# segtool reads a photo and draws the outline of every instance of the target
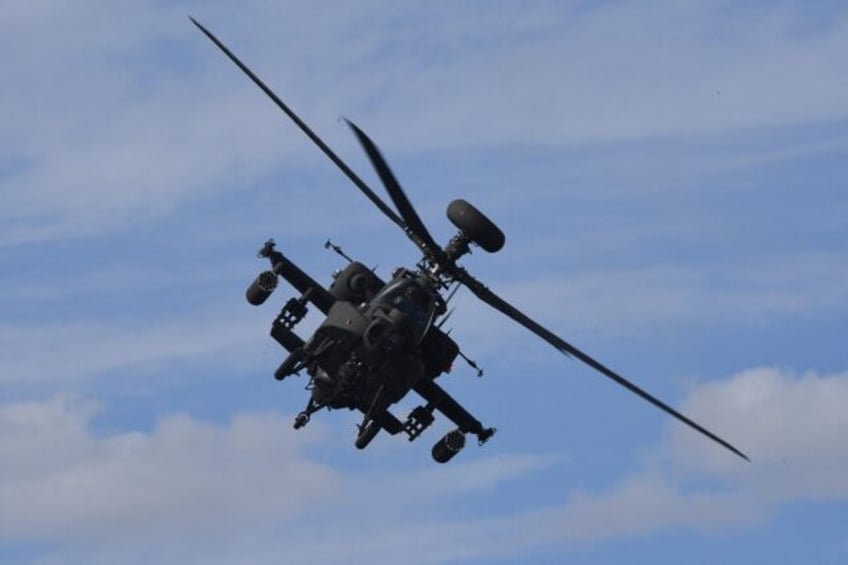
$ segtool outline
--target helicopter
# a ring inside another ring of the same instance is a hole
[[[739,449],[578,349],[506,302],[457,263],[476,246],[492,254],[502,249],[506,237],[497,225],[469,202],[455,198],[447,208],[447,217],[458,230],[443,248],[432,237],[375,143],[359,126],[345,119],[378,175],[395,209],[389,206],[250,69],[208,29],[190,16],[191,22],[258,86],[376,207],[416,245],[423,256],[413,269],[397,267],[387,282],[328,240],[325,246],[345,258],[349,265],[335,273],[328,289],[317,282],[277,249],[273,239],[267,240],[256,256],[269,262],[271,267],[258,275],[245,292],[248,303],[261,306],[275,290],[282,277],[301,295],[288,300],[272,323],[270,335],[289,353],[273,375],[280,381],[305,371],[309,377],[307,406],[294,418],[294,429],[301,429],[318,410],[349,409],[362,413],[354,446],[365,449],[381,430],[391,435],[403,434],[413,442],[434,422],[438,411],[456,426],[433,445],[431,455],[437,463],[447,463],[465,447],[467,435],[476,436],[479,446],[487,443],[497,429],[485,426],[435,381],[450,370],[456,358],[461,357],[482,375],[475,362],[464,355],[455,341],[441,327],[451,313],[447,305],[458,288],[464,287],[482,301],[521,325],[562,353],[581,362],[745,460],[750,459]],[[326,317],[307,340],[295,333],[296,326],[306,315],[312,305]],[[411,410],[402,422],[390,409],[412,391],[425,401]]]

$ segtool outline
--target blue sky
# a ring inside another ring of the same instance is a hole
[[[848,278],[848,11],[840,2],[594,2],[434,3],[421,8],[389,2],[138,2],[128,6],[10,0],[0,17],[2,125],[0,133],[0,561],[14,563],[351,563],[681,563],[844,563],[848,553],[848,450],[846,446]],[[355,414],[322,413],[297,433],[290,422],[306,401],[303,379],[276,383],[271,376],[284,353],[266,333],[286,288],[261,309],[248,306],[243,289],[263,266],[253,255],[267,237],[318,280],[328,283],[339,258],[321,248],[327,236],[383,274],[418,259],[412,247],[187,19],[189,13],[213,30],[375,188],[378,181],[339,115],[355,120],[376,140],[438,241],[453,235],[443,209],[455,196],[470,199],[505,229],[507,244],[496,256],[478,251],[463,263],[498,293],[559,334],[733,442],[752,457],[748,465],[556,351],[461,291],[450,324],[463,349],[487,371],[482,381],[460,364],[442,384],[499,434],[483,448],[472,445],[447,466],[431,462],[428,448],[450,425],[441,420],[416,443],[380,436],[364,453],[354,449]]]

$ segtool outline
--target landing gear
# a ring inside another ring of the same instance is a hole
[[[305,412],[300,412],[296,417],[294,423],[294,429],[299,429],[306,425],[310,420],[310,415]]]
[[[311,414],[319,410],[325,405],[316,403],[311,397],[306,408],[295,417],[293,429],[299,429],[306,425],[310,420]]]
[[[364,414],[363,422],[358,426],[359,433],[355,442],[355,446],[359,449],[363,449],[370,443],[380,430],[381,426],[373,417],[382,411],[383,399],[383,394],[386,384],[382,384],[377,390],[372,400],[368,409]]]

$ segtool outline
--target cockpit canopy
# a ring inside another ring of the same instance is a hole
[[[398,278],[386,285],[372,301],[372,305],[383,309],[387,312],[396,309],[405,315],[418,343],[426,334],[432,324],[437,312],[437,307],[442,301],[430,288],[417,279],[411,276]]]

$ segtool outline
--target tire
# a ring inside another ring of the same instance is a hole
[[[451,222],[475,243],[488,252],[493,253],[499,251],[505,243],[505,235],[491,220],[464,199],[456,199],[451,202],[447,209],[447,216]]]

